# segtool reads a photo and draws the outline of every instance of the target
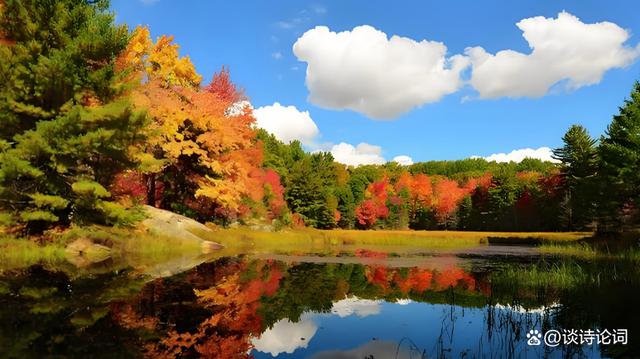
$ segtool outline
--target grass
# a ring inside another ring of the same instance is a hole
[[[48,244],[43,246],[29,240],[13,238],[6,236],[0,237],[0,270],[3,270],[26,267],[40,263],[44,263],[54,265],[65,261],[65,252],[64,247],[57,244]]]
[[[583,242],[579,243],[565,243],[561,244],[555,243],[545,243],[539,246],[540,253],[549,254],[560,255],[578,257],[585,259],[592,259],[602,255],[602,254],[598,252],[590,245],[586,243]]]
[[[196,234],[203,238],[224,244],[228,252],[274,253],[297,254],[311,253],[328,255],[344,252],[348,252],[356,248],[378,248],[396,251],[400,253],[422,249],[431,250],[466,248],[484,245],[497,238],[506,243],[520,244],[529,242],[533,239],[538,242],[561,243],[570,243],[588,237],[592,233],[578,232],[558,233],[532,232],[489,232],[380,230],[363,231],[359,230],[342,230],[290,229],[277,232],[264,232],[254,231],[247,228],[234,228],[232,229],[218,229],[211,232],[200,232]]]
[[[94,256],[95,252],[91,247],[83,253],[86,263],[93,263],[111,258],[116,262],[128,265],[145,265],[159,263],[188,254],[198,255],[202,253],[202,249],[199,243],[192,241],[182,241],[177,238],[167,237],[141,230],[137,230],[96,226],[88,227],[73,227],[61,234],[53,234],[47,244],[41,245],[26,238],[15,238],[7,236],[0,237],[0,270],[6,270],[27,267],[36,264],[43,264],[55,267],[60,267],[68,262],[75,262],[66,251],[67,245],[79,239],[88,239],[92,242],[110,248],[106,255],[101,252]]]
[[[537,264],[525,269],[516,267],[509,267],[495,274],[492,278],[492,283],[499,286],[501,284],[508,286],[512,286],[516,283],[518,287],[529,288],[548,288],[569,289],[586,284],[595,285],[599,284],[600,276],[589,272],[583,269],[579,264],[571,262],[562,262],[548,265]]]

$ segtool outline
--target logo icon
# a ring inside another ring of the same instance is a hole
[[[541,340],[542,336],[540,332],[536,329],[537,330],[530,330],[526,335],[527,339],[528,337],[527,344],[530,346],[537,346],[541,345]]]

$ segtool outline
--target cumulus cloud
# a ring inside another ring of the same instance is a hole
[[[414,163],[411,157],[405,155],[401,155],[393,158],[392,161],[404,166],[408,166],[413,164]]]
[[[526,54],[511,50],[504,50],[494,54],[487,53],[482,47],[467,48],[465,52],[470,57],[473,68],[470,83],[479,93],[481,98],[516,97],[539,97],[547,94],[554,85],[564,81],[567,88],[572,89],[599,83],[607,70],[623,67],[633,62],[640,54],[640,44],[634,48],[624,45],[631,34],[612,22],[601,22],[590,24],[583,23],[580,19],[566,12],[560,12],[557,18],[534,17],[521,20],[516,25],[522,32],[532,51]]]
[[[294,106],[283,106],[276,101],[274,104],[257,108],[253,112],[256,119],[256,125],[270,133],[280,140],[286,143],[296,140],[308,145],[312,143],[314,139],[319,134],[319,130],[308,111],[300,111]]]
[[[364,317],[379,314],[380,312],[380,301],[377,301],[365,299],[360,299],[356,297],[349,297],[333,303],[332,312],[340,317],[345,317],[353,315],[360,317]]]
[[[559,162],[552,158],[552,150],[548,147],[541,147],[537,149],[526,148],[514,150],[508,153],[499,153],[493,154],[483,158],[489,162],[493,161],[498,162],[516,162],[518,163],[527,158],[539,159],[544,161],[555,162]],[[471,158],[482,158],[479,156],[474,156]]]
[[[442,42],[424,40],[418,41],[409,38],[397,36],[388,37],[385,33],[367,25],[363,25],[348,31],[336,33],[324,26],[319,26],[304,33],[293,45],[293,52],[298,59],[307,63],[306,84],[309,91],[309,99],[312,103],[325,108],[342,110],[347,109],[359,112],[373,119],[392,119],[418,106],[438,101],[444,96],[458,90],[463,84],[459,74],[470,64],[467,57],[459,55],[446,58],[447,48]]]
[[[251,341],[255,349],[261,352],[269,353],[274,357],[281,353],[292,353],[299,348],[306,348],[308,344],[317,331],[317,326],[312,320],[304,318],[296,323],[292,322],[287,319],[283,319],[275,323],[272,328],[268,329],[257,338],[252,338]]]
[[[385,163],[385,159],[381,155],[382,150],[380,146],[371,145],[363,142],[354,147],[353,145],[343,142],[332,146],[330,151],[336,161],[348,165],[356,166],[368,164],[381,164]]]

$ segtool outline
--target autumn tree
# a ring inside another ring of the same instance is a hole
[[[439,179],[434,186],[434,204],[435,216],[438,223],[440,225],[447,229],[451,227],[451,225],[455,225],[454,216],[459,204],[467,193],[464,188],[461,188],[456,181],[448,179]]]
[[[145,83],[134,94],[134,101],[139,108],[146,109],[153,120],[149,130],[153,135],[143,148],[141,156],[147,165],[145,173],[148,178],[148,203],[155,204],[156,181],[161,181],[163,185],[161,207],[196,217],[202,220],[209,220],[215,217],[225,220],[232,219],[247,213],[250,206],[261,201],[264,190],[261,182],[263,175],[261,170],[262,152],[256,141],[256,133],[252,126],[255,121],[248,106],[235,113],[229,113],[228,109],[241,97],[229,79],[226,71],[214,76],[212,83],[201,90],[199,84],[201,79],[188,58],[179,56],[178,46],[172,43],[172,37],[162,36],[153,44],[146,28],[137,28],[127,49],[121,58],[124,67],[139,72]]]

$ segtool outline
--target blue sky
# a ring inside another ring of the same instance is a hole
[[[558,147],[564,132],[573,123],[583,124],[594,136],[600,136],[640,75],[640,23],[637,16],[640,4],[634,1],[466,1],[450,2],[418,1],[242,1],[112,0],[117,23],[148,25],[153,36],[173,34],[182,54],[190,56],[197,69],[207,80],[224,65],[230,68],[233,81],[243,87],[254,108],[267,107],[261,122],[276,132],[300,130],[307,148],[331,150],[353,164],[389,160],[405,154],[416,161],[466,158],[474,155],[485,156],[525,148]],[[426,71],[421,65],[434,50],[419,44],[423,40],[441,42],[446,46],[445,65],[434,63]],[[378,34],[407,38],[407,48],[383,42],[378,52],[366,53]],[[455,54],[463,57],[459,63],[469,63],[455,76],[430,78],[429,69],[451,70]],[[513,58],[508,54],[484,63],[483,53],[493,56],[502,49],[520,53]],[[409,58],[414,67],[390,66],[397,50],[401,59]],[[527,57],[532,51],[522,32],[526,30],[536,42],[539,55]],[[353,49],[345,49],[333,32],[345,32]],[[317,82],[309,88],[306,76],[308,64],[316,64],[308,70]],[[384,109],[398,107],[400,113],[382,114],[385,120],[376,119]],[[379,84],[389,84],[389,91],[383,95],[375,90]],[[482,52],[472,54],[464,50],[469,47],[482,47]],[[522,29],[515,25],[522,20],[541,16],[528,22]],[[327,32],[315,31],[303,35],[317,26],[327,26]],[[338,71],[326,64],[345,61]],[[404,83],[416,90],[406,94],[402,88]],[[560,25],[559,15],[563,10],[568,13]],[[562,51],[553,51],[554,44],[560,44]],[[294,54],[293,45],[299,41],[298,52]],[[278,119],[269,118],[287,109]],[[316,130],[310,129],[309,120],[315,123]],[[369,25],[359,30],[357,38],[355,27]],[[539,78],[544,84],[533,85]],[[283,105],[273,110],[275,102]]]

